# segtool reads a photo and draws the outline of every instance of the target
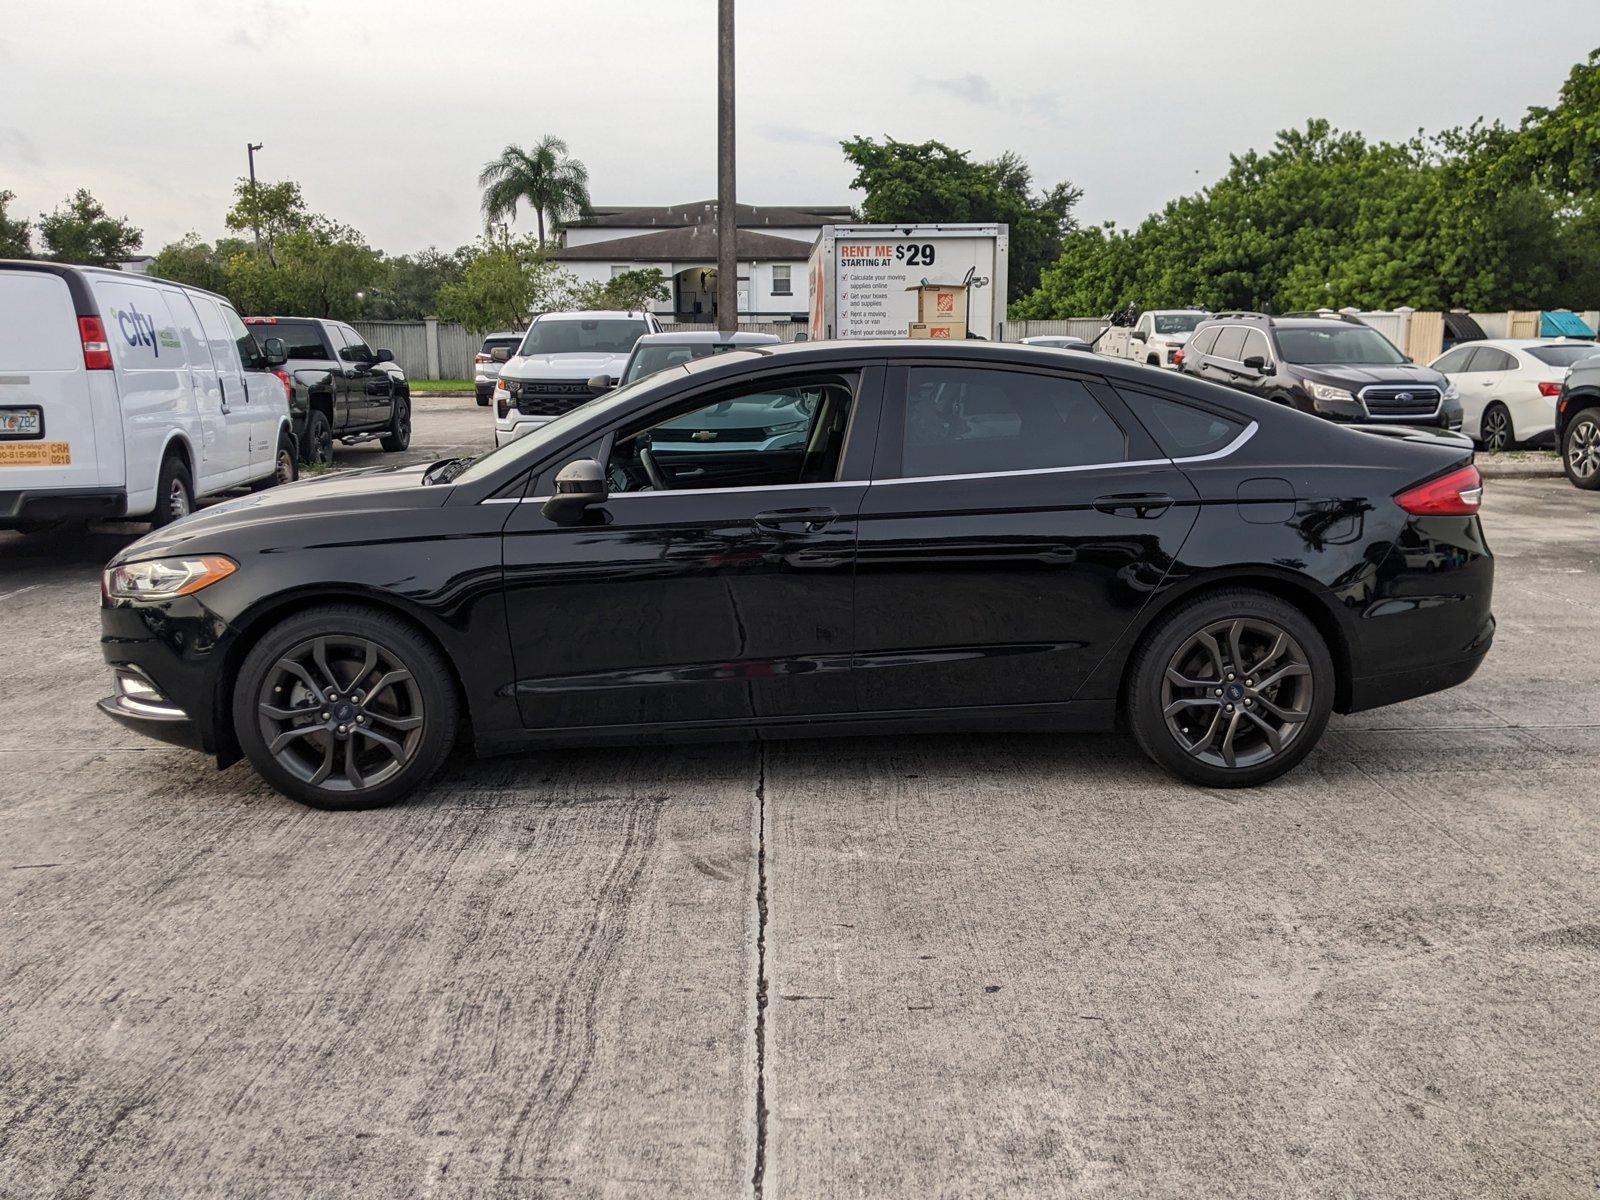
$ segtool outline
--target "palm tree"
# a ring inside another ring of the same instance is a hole
[[[507,146],[500,156],[486,164],[479,175],[478,184],[484,191],[482,205],[486,226],[514,219],[520,202],[526,201],[535,209],[540,243],[545,241],[545,217],[549,213],[553,229],[559,230],[563,223],[580,215],[590,207],[587,170],[581,162],[568,156],[568,147],[562,139],[547,134],[527,151],[514,144]]]

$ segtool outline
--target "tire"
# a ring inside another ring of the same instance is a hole
[[[409,448],[411,437],[411,420],[409,396],[397,396],[394,400],[390,428],[390,432],[381,439],[381,446],[385,452],[400,452]]]
[[[165,526],[194,511],[195,501],[193,482],[191,472],[180,456],[170,453],[163,461],[158,476],[156,504],[150,518],[152,526],[157,528]]]
[[[479,407],[486,407],[490,404],[492,393],[478,392],[476,396],[476,402]]]
[[[1517,445],[1512,415],[1503,403],[1496,401],[1486,407],[1480,421],[1480,442],[1485,452],[1500,452],[1514,449]]]
[[[326,414],[317,409],[311,409],[308,413],[305,425],[305,438],[300,448],[301,462],[306,465],[323,466],[331,465],[333,461],[333,436],[330,422]]]
[[[1266,593],[1242,588],[1212,592],[1185,603],[1160,619],[1144,636],[1130,666],[1126,696],[1128,722],[1138,743],[1153,761],[1185,780],[1208,787],[1247,787],[1267,782],[1294,768],[1317,745],[1331,713],[1335,684],[1334,666],[1325,642],[1311,621],[1293,605]],[[1271,686],[1258,688],[1254,668],[1267,661]],[[1239,662],[1235,661],[1231,632],[1239,629]],[[1273,728],[1278,742],[1276,750],[1265,728]],[[1206,727],[1186,724],[1197,714]],[[1188,687],[1175,683],[1179,679],[1193,680]],[[1210,634],[1215,652],[1203,640]]]
[[[247,656],[234,683],[232,705],[235,730],[244,753],[261,776],[282,794],[314,808],[338,811],[372,808],[396,802],[426,783],[442,765],[454,742],[458,709],[453,673],[441,654],[406,622],[392,614],[354,605],[326,605],[289,617],[268,631]]]
[[[1567,426],[1562,439],[1561,452],[1563,469],[1572,485],[1584,490],[1600,490],[1600,407],[1592,407],[1580,411]]]
[[[296,448],[292,436],[285,430],[280,430],[274,461],[274,469],[272,474],[252,484],[250,490],[259,492],[275,486],[295,482],[299,474]]]

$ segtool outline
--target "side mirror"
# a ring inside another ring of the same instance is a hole
[[[1145,331],[1134,329],[1130,335],[1131,339],[1143,342],[1148,340],[1148,335]]]
[[[394,362],[394,356],[391,350],[381,348],[376,351],[374,363]]]
[[[511,356],[510,347],[498,346],[493,348],[490,353],[491,359],[498,363],[504,363],[508,361]]]
[[[262,345],[263,354],[267,363],[272,366],[279,366],[286,362],[288,358],[286,346],[282,338],[274,336],[266,338]]]
[[[569,463],[558,472],[555,481],[555,493],[541,508],[542,515],[558,525],[574,525],[588,508],[605,502],[609,495],[604,468],[595,459],[578,459]]]
[[[592,394],[599,395],[611,390],[617,382],[612,377],[606,374],[600,374],[592,377],[587,381],[587,387]]]
[[[1263,356],[1257,355],[1253,355],[1243,359],[1242,364],[1245,368],[1257,371],[1257,372],[1266,373],[1268,368],[1266,360]]]

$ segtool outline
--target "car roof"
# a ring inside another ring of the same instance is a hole
[[[608,319],[626,319],[630,318],[643,320],[646,314],[638,310],[629,311],[617,310],[594,310],[592,311],[550,312],[540,314],[534,318],[534,322],[547,321],[566,321]]]
[[[668,331],[640,336],[636,345],[697,345],[702,344],[769,345],[782,344],[782,339],[776,335],[753,331],[740,331],[729,333],[718,331]]]
[[[508,330],[504,331],[493,332],[483,335],[485,340],[504,338],[513,339],[519,339],[524,336],[523,332]]]
[[[1508,349],[1528,349],[1552,346],[1587,345],[1595,346],[1600,352],[1600,346],[1587,339],[1572,337],[1542,337],[1538,338],[1510,338],[1484,339],[1457,343],[1457,347],[1474,346],[1486,346]]]

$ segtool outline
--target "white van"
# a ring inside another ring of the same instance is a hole
[[[68,519],[134,517],[165,524],[192,511],[196,497],[243,485],[264,486],[295,479],[297,465],[285,384],[227,300],[199,289],[113,270],[40,262],[0,260],[0,529],[32,529]]]

